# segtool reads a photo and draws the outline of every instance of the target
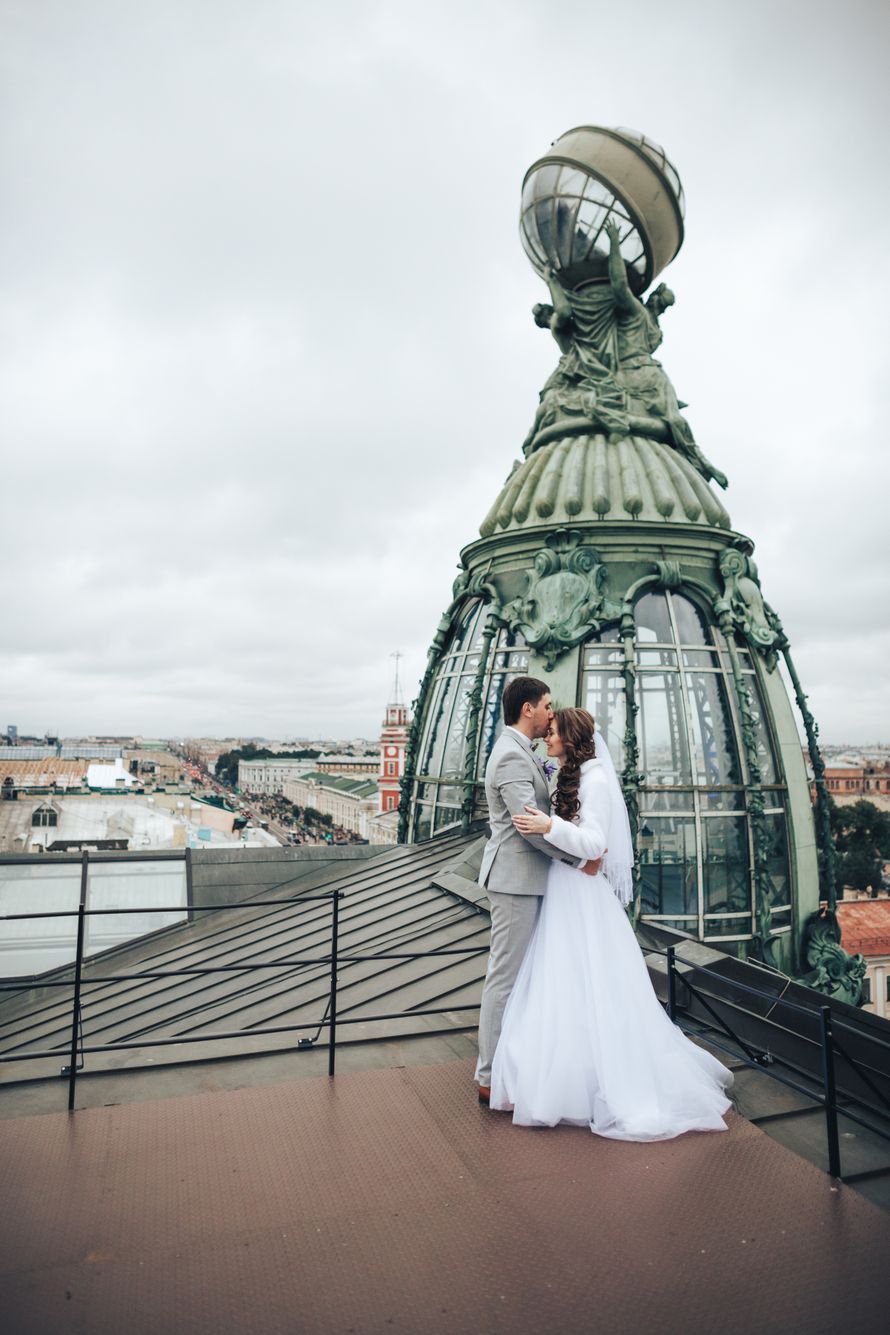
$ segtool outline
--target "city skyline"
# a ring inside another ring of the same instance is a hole
[[[824,741],[858,746],[890,736],[884,688],[890,624],[883,516],[888,477],[880,436],[886,400],[882,303],[890,272],[881,230],[889,186],[878,170],[889,95],[882,69],[888,16],[856,0],[841,13],[797,4],[718,14],[707,4],[633,3],[612,14],[578,4],[337,5],[323,12],[288,6],[86,4],[1,7],[7,111],[3,158],[11,202],[2,222],[0,406],[8,431],[6,543],[19,558],[3,583],[0,704],[22,732],[49,724],[64,733],[285,737],[313,722],[319,736],[376,736],[392,679],[391,647],[402,646],[404,697],[411,702],[458,560],[516,459],[558,350],[528,313],[547,294],[525,261],[516,232],[523,170],[569,124],[630,124],[663,143],[683,179],[688,203],[685,247],[663,276],[676,293],[660,353],[704,452],[730,476],[724,499],[736,530],[753,535],[765,595],[783,620]],[[618,52],[591,88],[587,52]],[[646,49],[629,52],[628,32],[646,31]]]

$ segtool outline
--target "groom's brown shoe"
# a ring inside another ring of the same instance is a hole
[[[478,1088],[478,1100],[481,1105],[485,1106],[489,1106],[490,1102],[490,1096],[491,1092],[490,1087],[485,1087],[480,1085]]]

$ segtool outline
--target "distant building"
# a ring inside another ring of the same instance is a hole
[[[334,824],[363,838],[369,839],[369,822],[378,812],[378,786],[373,780],[322,773],[318,771],[311,771],[287,782],[283,789],[283,795],[296,806],[304,809],[308,807],[330,816]]]
[[[826,785],[833,798],[848,797],[873,799],[876,795],[890,795],[890,765],[871,765],[835,764],[825,768]]]
[[[85,788],[89,761],[61,759],[51,752],[48,756],[10,760],[0,758],[0,799],[5,801],[16,800],[20,794]],[[19,748],[24,753],[31,748]]]
[[[124,789],[135,785],[135,778],[125,769],[122,757],[117,757],[112,764],[97,762],[91,762],[88,766],[86,778],[87,786],[92,789]]]
[[[861,953],[866,959],[867,969],[862,1002],[862,1008],[884,1018],[890,1018],[890,898],[884,896],[879,898],[843,899],[837,903],[837,914],[842,933],[841,944],[850,954]]]
[[[69,850],[73,848],[120,848],[134,850],[219,846],[231,847],[251,843],[275,845],[279,842],[265,831],[244,831],[244,818],[234,811],[209,804],[186,793],[167,792],[145,793],[133,789],[82,791],[71,794],[56,793],[45,796],[23,794],[13,803],[0,803],[0,853],[37,853]]]
[[[389,702],[387,706],[380,738],[379,766],[377,781],[379,793],[379,812],[385,814],[397,810],[400,802],[402,777],[404,772],[409,729],[408,710],[401,697],[398,668],[400,654],[396,654],[396,672]]]
[[[242,792],[254,794],[275,795],[284,793],[284,785],[297,779],[313,769],[315,762],[311,759],[291,759],[282,759],[240,760],[238,767],[238,787]]]
[[[181,759],[166,750],[139,750],[126,750],[124,757],[125,766],[141,786],[177,784],[185,781],[185,775]]]
[[[379,812],[370,819],[367,824],[368,833],[367,837],[370,845],[395,845],[398,841],[398,833],[399,817],[397,809],[392,809],[385,812]]]
[[[375,778],[377,774],[379,761],[377,755],[324,754],[309,765],[318,772],[353,777]]]

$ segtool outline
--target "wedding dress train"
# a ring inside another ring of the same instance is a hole
[[[638,1141],[668,1139],[692,1130],[726,1130],[723,1115],[731,1105],[725,1093],[733,1076],[718,1060],[688,1040],[666,1015],[655,994],[631,924],[605,874],[594,877],[552,860],[538,921],[507,1006],[492,1070],[490,1107],[513,1112],[514,1123],[547,1127],[561,1122],[588,1126],[599,1136]],[[600,760],[589,760],[582,765],[579,824],[555,819],[547,840],[578,857],[587,856],[587,845],[602,849],[610,815],[610,784]]]

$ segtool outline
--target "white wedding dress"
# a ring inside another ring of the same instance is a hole
[[[551,861],[538,921],[507,1005],[492,1070],[490,1107],[513,1112],[513,1122],[530,1126],[587,1125],[600,1136],[637,1141],[667,1140],[690,1130],[726,1130],[723,1115],[731,1105],[725,1093],[733,1076],[718,1060],[692,1043],[668,1018],[656,996],[632,927],[605,874],[592,877],[561,862]],[[579,858],[596,857],[606,844],[613,795],[602,761],[594,759],[582,764],[580,790],[581,811],[577,824],[555,817],[547,841]]]

